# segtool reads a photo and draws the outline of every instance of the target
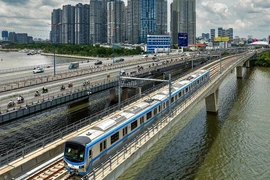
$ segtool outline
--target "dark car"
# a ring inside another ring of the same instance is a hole
[[[98,60],[93,64],[97,65],[101,65],[102,63],[102,61]]]

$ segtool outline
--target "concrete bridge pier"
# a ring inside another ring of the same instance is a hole
[[[244,63],[244,67],[249,68],[250,68],[250,61],[248,60]]]
[[[138,93],[140,98],[142,95],[142,87],[136,87],[136,96]]]
[[[219,101],[218,99],[219,89],[216,90],[211,94],[205,98],[206,108],[207,113],[216,114],[218,113],[218,107]]]
[[[128,99],[128,88],[124,87],[122,89],[122,99],[121,97],[122,101],[123,101],[127,99]]]
[[[110,89],[110,100],[111,100],[115,99],[116,95],[116,90],[117,89],[114,88]]]
[[[243,77],[243,73],[242,70],[243,72],[242,66],[237,66],[236,69],[237,73],[236,71],[237,77],[238,78],[242,78]]]

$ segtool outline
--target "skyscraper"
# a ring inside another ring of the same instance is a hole
[[[223,29],[224,28],[220,27],[218,29],[218,37],[220,37],[224,36],[223,33]]]
[[[127,33],[128,43],[132,44],[136,44],[140,41],[138,40],[139,34],[139,25],[140,15],[138,10],[140,7],[140,0],[128,0],[127,9]]]
[[[171,5],[171,24],[172,36],[172,40],[173,44],[177,44],[178,42],[178,34],[179,32],[188,34],[188,43],[191,44],[195,44],[196,42],[196,0],[173,0],[172,4]]]
[[[62,10],[60,9],[54,9],[51,16],[51,42],[54,43],[61,43],[61,39],[62,27]]]
[[[168,34],[167,29],[167,0],[156,0],[156,34],[159,35],[163,35]]]
[[[70,5],[65,5],[63,6],[62,15],[62,43],[74,44],[75,42],[75,7]]]
[[[89,42],[89,5],[86,4],[84,5],[80,3],[75,6],[75,44],[88,44]]]
[[[215,34],[215,29],[210,29],[210,31],[211,41],[214,42]]]
[[[107,10],[106,12],[107,6],[107,0],[90,0],[90,31],[89,38],[90,44],[103,43],[107,42]]]
[[[2,32],[2,39],[3,41],[7,41],[8,39],[8,31],[4,30]]]
[[[125,34],[124,32],[125,28],[125,24],[124,13],[125,9],[124,2],[120,0],[115,0],[107,3],[107,24],[108,22],[107,29],[107,42],[110,44],[124,42],[125,40]]]

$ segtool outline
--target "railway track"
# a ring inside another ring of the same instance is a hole
[[[44,168],[27,178],[25,179],[28,180],[59,180],[64,178],[64,180],[66,176],[67,180],[69,177],[67,176],[68,174],[64,167],[64,163],[62,158],[59,160],[58,160],[55,162]]]
[[[28,180],[81,180],[81,177],[79,177],[75,175],[71,175],[65,170],[64,165],[63,159],[62,158],[58,160],[44,168],[27,178],[25,179]],[[220,64],[218,63],[216,63],[211,66],[212,67],[203,68],[201,69],[206,69],[210,70],[210,78],[220,72]],[[227,60],[223,61],[221,67],[223,68],[232,61],[235,59],[233,58],[228,58]]]

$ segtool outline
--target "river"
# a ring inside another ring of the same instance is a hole
[[[24,67],[31,66],[36,66],[46,64],[53,64],[54,60],[54,57],[52,56],[44,56],[39,54],[33,55],[27,55],[27,53],[11,52],[6,52],[0,51],[0,60],[1,58],[0,65],[0,70],[7,69]],[[56,57],[56,63],[67,63],[75,61],[82,61],[81,59],[69,58],[60,57]]]
[[[196,179],[200,180],[217,179],[269,179],[270,175],[269,166],[270,168],[270,116],[269,109],[270,95],[269,91],[270,87],[270,68],[252,68],[246,71],[243,79],[237,79],[235,73],[228,75],[221,85],[219,93],[219,111],[217,115],[207,115],[204,101],[198,103],[189,114],[179,120],[178,123],[125,172],[117,180],[136,179],[143,179],[152,180],[163,179],[173,180],[180,179]]]

